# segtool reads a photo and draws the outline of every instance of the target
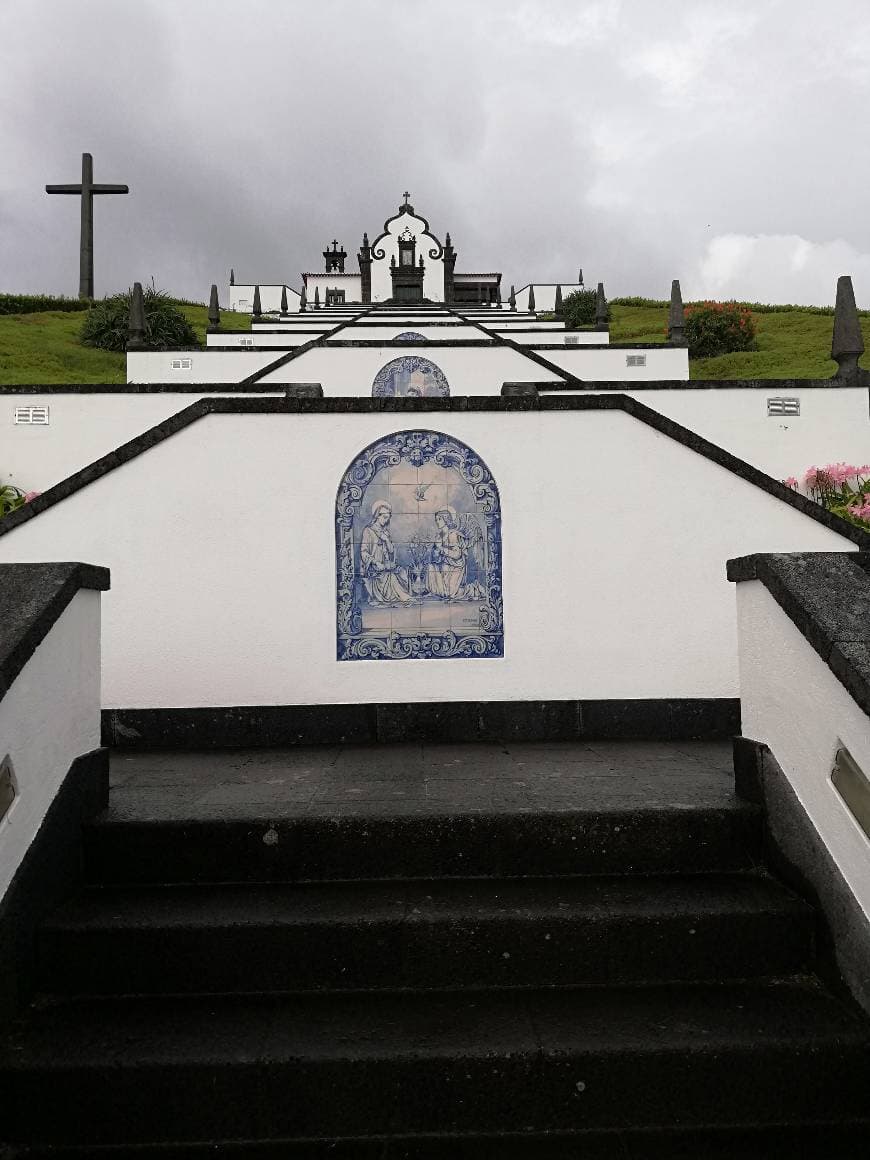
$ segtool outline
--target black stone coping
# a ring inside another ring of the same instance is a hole
[[[256,384],[268,374],[287,364],[312,349],[325,346],[327,338],[336,334],[347,327],[362,320],[374,309],[370,306],[365,306],[358,312],[351,314],[339,321],[328,330],[317,333],[312,332],[312,339],[284,353],[278,353],[275,359],[243,380],[244,384]]]
[[[870,534],[841,518],[696,433],[628,395],[619,393],[590,393],[588,386],[579,393],[511,396],[492,395],[439,398],[377,398],[365,397],[289,398],[283,395],[257,398],[209,397],[200,399],[52,487],[27,504],[0,520],[0,536],[8,534],[18,526],[208,414],[392,414],[410,417],[423,414],[531,411],[621,411],[722,467],[866,550],[870,550]]]
[[[755,554],[727,561],[727,576],[733,582],[760,580],[779,605],[865,713],[870,717],[870,552],[864,544],[858,553],[832,552],[780,554]]]
[[[740,732],[740,702],[731,698],[679,698],[667,699],[494,701],[232,706],[176,708],[118,708],[102,710],[102,744],[122,749],[202,749],[309,745],[362,744],[535,741],[566,742],[595,739],[694,740],[726,740]]]
[[[0,564],[0,700],[5,695],[25,665],[74,596],[82,588],[104,591],[110,588],[109,569],[77,562],[53,563]]]
[[[287,384],[231,383],[222,384],[184,383],[124,383],[120,384],[50,384],[40,385],[28,384],[0,385],[0,398],[5,394],[16,395],[60,395],[67,394],[84,395],[92,393],[97,395],[170,393],[175,394],[283,394]]]
[[[594,391],[661,390],[763,389],[769,394],[773,395],[801,389],[838,389],[858,385],[831,378],[827,379],[754,379],[710,380],[651,380],[647,381],[617,380],[602,382],[583,381],[581,389]],[[569,391],[577,389],[573,384],[566,384],[548,388],[550,390]],[[616,349],[615,344],[603,344],[600,349]],[[588,349],[597,349],[591,343]],[[661,346],[665,344],[647,344]]]

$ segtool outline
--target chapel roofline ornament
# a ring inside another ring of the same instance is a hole
[[[413,206],[409,202],[410,193],[406,191],[404,196],[406,200],[404,204],[400,205],[397,213],[385,221],[382,233],[373,242],[371,248],[371,257],[378,262],[386,257],[385,249],[379,247],[379,243],[390,234],[390,224],[407,214],[422,222],[423,226],[422,234],[432,240],[436,245],[428,250],[428,256],[430,260],[439,260],[443,253],[443,246],[439,239],[432,233],[427,219],[416,212]]]

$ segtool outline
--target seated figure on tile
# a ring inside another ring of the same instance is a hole
[[[360,571],[368,599],[373,604],[392,605],[409,603],[413,601],[406,569],[398,567],[396,550],[389,528],[392,512],[391,504],[381,500],[373,506],[371,520],[363,531],[360,546]]]

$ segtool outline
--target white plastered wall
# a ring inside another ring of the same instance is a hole
[[[609,336],[607,332],[585,331],[553,331],[542,334],[539,330],[527,331],[511,328],[488,328],[508,339],[521,345],[536,346],[540,344],[559,344],[565,346],[596,346],[607,345]],[[546,349],[542,353],[547,354]]]
[[[361,303],[361,279],[360,274],[331,272],[322,272],[305,275],[306,298],[309,306],[313,305],[315,298],[315,290],[319,290],[319,301],[322,306],[326,306],[326,290],[344,290],[346,303]]]
[[[870,414],[867,388],[824,388],[786,387],[772,381],[770,386],[707,389],[695,386],[672,390],[619,390],[671,418],[780,480],[793,476],[800,479],[809,466],[845,461],[859,466],[870,462]],[[783,396],[799,398],[800,416],[767,416],[767,398]]]
[[[317,338],[319,333],[314,331],[271,333],[267,331],[252,331],[215,334],[206,335],[206,344],[208,348],[219,348],[232,350],[243,348],[273,348],[279,350],[293,349]]]
[[[374,341],[392,339],[403,333],[411,331],[421,334],[427,339],[445,342],[464,340],[486,341],[492,337],[474,326],[461,324],[429,326],[422,321],[418,322],[391,324],[390,327],[367,325],[363,322],[345,327],[334,336],[336,341],[361,339]]]
[[[558,366],[587,381],[593,382],[652,381],[666,380],[689,381],[689,364],[687,348],[660,346],[662,347],[592,349],[581,347],[567,347],[563,350],[544,349],[540,353]],[[628,366],[628,358],[638,356],[645,358],[645,366]]]
[[[238,383],[270,363],[279,356],[279,352],[261,352],[250,349],[228,350],[154,351],[128,352],[126,358],[127,382],[140,384],[155,383]]]
[[[845,746],[862,769],[870,772],[870,721],[760,581],[748,581],[737,584],[740,682],[743,736],[767,744],[862,909],[870,920],[870,842],[833,785],[830,777],[838,748]]]
[[[371,266],[371,293],[373,302],[382,302],[392,298],[392,282],[390,267],[392,256],[399,262],[398,237],[407,227],[416,238],[415,265],[422,254],[424,265],[423,295],[432,302],[443,302],[444,280],[443,261],[442,257],[430,258],[429,250],[439,248],[439,243],[429,234],[425,233],[425,221],[415,215],[405,213],[387,222],[387,234],[372,241],[373,250],[384,251],[384,257],[380,259],[373,258]]]
[[[10,757],[18,790],[16,798],[0,825],[0,898],[5,893],[74,759],[100,746],[100,592],[80,589],[32,655],[0,702],[0,758]]]
[[[428,347],[421,343],[408,344],[408,349],[374,347],[320,347],[305,352],[291,362],[264,375],[262,385],[304,381],[321,382],[326,396],[371,397],[374,378],[387,363],[406,355],[424,357],[442,370],[449,383],[451,395],[499,395],[504,381],[560,381],[559,372],[549,370],[523,354],[508,347],[497,346],[468,348]]]
[[[185,408],[204,395],[193,393],[54,393],[39,395],[1,395],[6,414],[0,427],[0,484],[9,482],[26,491],[35,490],[41,492]],[[12,413],[15,406],[48,406],[49,425],[13,425]]]
[[[0,538],[0,560],[95,559],[112,568],[113,586],[104,617],[104,704],[108,707],[191,706],[408,701],[692,697],[735,697],[738,691],[734,597],[725,575],[726,559],[758,551],[851,550],[852,542],[623,412],[511,412],[490,413],[210,415]],[[502,659],[336,662],[334,503],[339,482],[355,456],[377,438],[412,427],[440,430],[461,439],[489,466],[501,491],[506,655]],[[216,497],[226,493],[227,480],[241,481],[253,498],[231,517]],[[173,502],[153,502],[156,487]]]

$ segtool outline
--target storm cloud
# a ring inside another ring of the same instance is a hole
[[[870,8],[864,0],[656,3],[640,0],[423,2],[419,0],[318,0],[318,4],[170,0],[6,0],[0,6],[0,291],[77,293],[78,200],[45,195],[44,184],[79,180],[81,152],[92,152],[96,181],[129,183],[130,195],[95,200],[95,265],[98,296],[146,279],[178,295],[203,301],[213,280],[224,288],[231,265],[240,281],[300,283],[300,271],[321,269],[321,249],[335,236],[355,259],[364,228],[373,237],[407,191],[439,237],[450,230],[463,272],[503,271],[504,284],[574,279],[581,265],[587,281],[605,280],[608,294],[666,296],[672,277],[681,277],[685,295],[815,303],[832,302],[836,275],[851,272],[860,304],[870,306],[870,159],[864,129],[870,92]]]

